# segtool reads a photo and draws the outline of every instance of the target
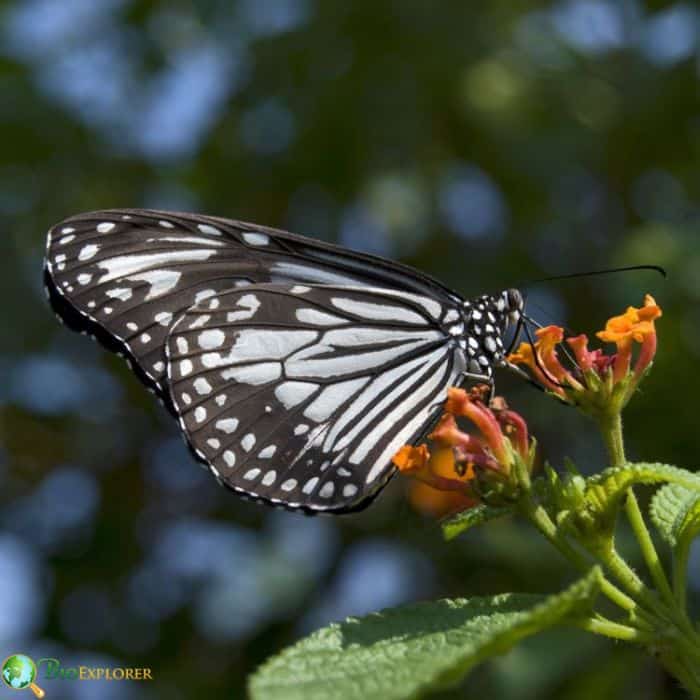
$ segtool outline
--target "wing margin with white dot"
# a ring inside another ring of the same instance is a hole
[[[225,486],[254,498],[296,510],[338,512],[356,510],[372,499],[394,473],[391,458],[402,444],[417,441],[439,417],[448,387],[457,382],[466,365],[457,337],[443,324],[445,306],[432,298],[385,289],[341,286],[259,285],[218,294],[215,310],[205,300],[191,308],[171,327],[166,346],[168,385],[176,415],[194,453]]]

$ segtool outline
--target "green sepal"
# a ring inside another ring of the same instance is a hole
[[[589,614],[601,586],[602,574],[597,566],[562,593],[550,596],[519,594],[504,594],[492,597],[450,600],[414,604],[336,623],[318,631],[264,663],[249,680],[250,700],[403,700],[420,697],[431,690],[456,684],[476,665],[491,656],[504,653],[520,640],[555,625],[576,622]]]

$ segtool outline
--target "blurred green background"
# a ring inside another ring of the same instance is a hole
[[[246,675],[270,654],[331,620],[411,600],[509,591],[556,592],[573,575],[521,521],[498,522],[445,545],[435,521],[414,513],[397,478],[369,510],[343,518],[307,518],[246,503],[222,489],[190,458],[172,421],[118,359],[58,325],[44,301],[40,272],[46,231],[53,223],[79,211],[112,207],[161,207],[234,217],[280,227],[402,260],[428,272],[467,296],[550,275],[644,262],[665,265],[670,279],[639,273],[527,286],[532,314],[589,333],[650,290],[664,309],[656,368],[626,415],[630,456],[694,467],[698,462],[697,412],[691,399],[700,389],[697,365],[700,346],[700,91],[700,11],[693,3],[586,0],[547,3],[287,0],[7,0],[0,7],[0,187],[2,323],[0,327],[0,657],[19,651],[75,664],[152,666],[153,684],[50,682],[51,699],[243,698]],[[673,682],[638,652],[571,629],[548,634],[477,670],[461,688],[435,697],[562,698],[681,698]],[[528,419],[546,457],[557,465],[568,454],[587,472],[605,465],[599,438],[585,419],[510,377],[500,377],[499,391]],[[694,552],[691,591],[700,594],[700,551]]]

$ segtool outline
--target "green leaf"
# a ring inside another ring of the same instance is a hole
[[[390,609],[361,618],[353,618],[320,630],[269,660],[250,678],[249,687],[252,700],[401,700],[420,697],[430,690],[457,682],[475,665],[492,655],[503,653],[520,640],[548,627],[575,620],[589,611],[599,590],[602,578],[601,570],[597,567],[559,595],[547,596],[520,594],[504,594],[489,598],[445,600]]]
[[[499,518],[512,513],[514,509],[507,507],[493,507],[481,504],[470,508],[458,514],[442,523],[442,527],[444,539],[449,541],[468,529],[488,521]]]
[[[651,501],[650,508],[651,517],[663,539],[674,549],[680,546],[687,546],[690,542],[700,531],[700,491],[691,490],[677,484],[669,484],[658,490]]]
[[[666,482],[677,484],[694,491],[700,491],[700,476],[692,472],[668,465],[656,463],[631,463],[621,467],[609,468],[600,473],[588,478],[586,482],[585,497],[590,508],[599,513],[610,514],[616,510],[621,499],[625,494],[628,488],[636,484],[650,484]]]

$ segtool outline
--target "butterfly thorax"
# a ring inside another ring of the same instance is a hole
[[[473,375],[483,375],[490,378],[493,373],[493,368],[502,365],[505,360],[506,351],[504,345],[504,340],[509,328],[519,322],[522,315],[524,303],[522,295],[515,289],[509,289],[495,295],[485,295],[463,302],[464,328],[463,338],[460,343],[467,355],[467,364],[468,372]]]

